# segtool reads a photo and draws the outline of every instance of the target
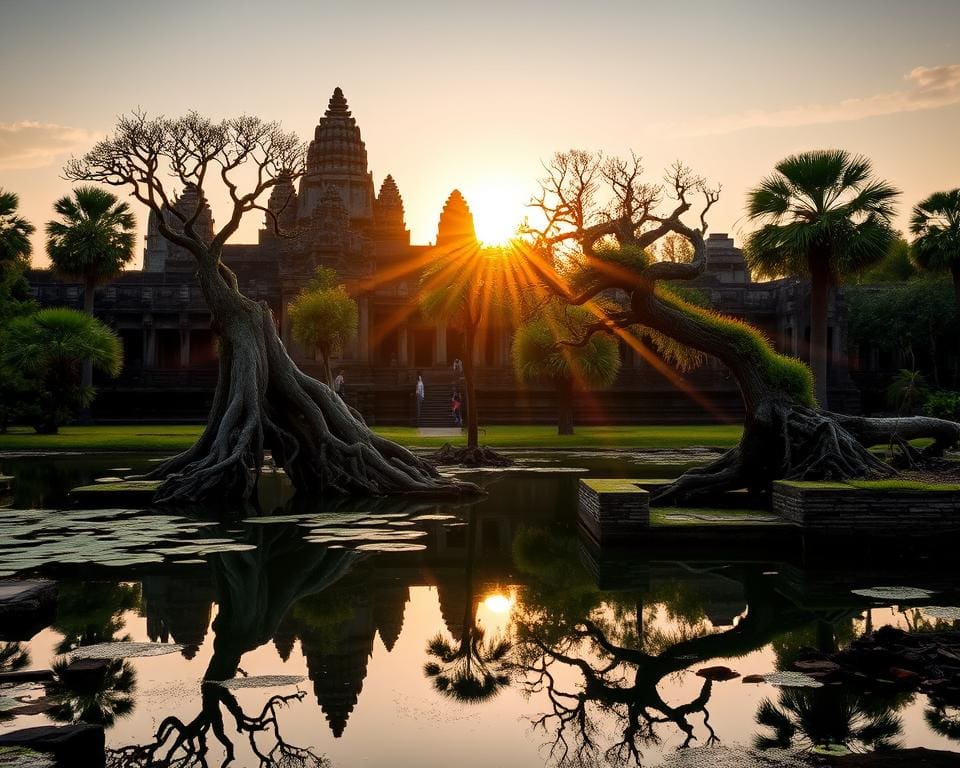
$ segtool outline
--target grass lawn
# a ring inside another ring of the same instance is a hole
[[[487,428],[481,435],[481,443],[500,448],[647,448],[730,447],[738,442],[741,432],[740,425],[682,425],[678,426],[628,426],[580,427],[574,436],[558,436],[554,426],[496,426]],[[58,435],[38,435],[28,428],[11,428],[7,434],[0,434],[0,451],[130,451],[159,452],[183,450],[200,435],[201,425],[144,425],[62,427]],[[409,447],[440,447],[444,442],[464,443],[466,438],[422,437],[413,427],[381,427],[376,432]]]

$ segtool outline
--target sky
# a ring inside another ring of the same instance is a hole
[[[362,131],[376,188],[389,172],[398,182],[414,244],[433,241],[442,204],[452,189],[459,187],[475,212],[480,238],[493,239],[524,217],[542,165],[556,151],[577,148],[640,154],[652,182],[677,158],[723,190],[709,218],[710,230],[742,237],[750,228],[742,218],[746,194],[781,158],[801,150],[838,147],[871,157],[877,174],[904,191],[896,224],[905,229],[911,206],[933,191],[960,187],[960,0],[864,0],[784,2],[761,0],[612,1],[486,2],[273,0],[263,1],[0,0],[0,187],[19,193],[22,213],[36,225],[33,264],[46,265],[41,227],[52,217],[52,203],[71,189],[59,175],[70,154],[81,154],[109,132],[118,116],[137,108],[174,117],[192,109],[216,119],[245,113],[276,121],[308,141],[335,87],[341,86]],[[252,211],[231,242],[254,242],[263,215]],[[215,220],[226,221],[224,199],[210,190]],[[134,200],[143,236],[146,213]]]

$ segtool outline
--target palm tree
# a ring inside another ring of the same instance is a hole
[[[550,381],[556,386],[558,409],[558,435],[572,435],[574,431],[573,396],[574,388],[597,389],[609,386],[615,381],[620,368],[619,346],[616,337],[604,334],[593,335],[583,346],[558,346],[558,342],[564,339],[582,337],[584,327],[597,318],[587,310],[579,307],[571,307],[554,312],[541,311],[537,317],[519,328],[514,335],[512,350],[514,368],[518,379],[528,381]]]
[[[882,259],[895,236],[890,222],[899,191],[884,181],[874,178],[870,161],[842,150],[817,150],[789,156],[777,164],[774,172],[748,194],[747,217],[763,226],[748,237],[745,250],[748,266],[760,276],[805,275],[811,279],[811,308],[810,363],[814,374],[817,400],[822,408],[827,407],[827,309],[830,290],[840,276],[860,271]]]
[[[32,249],[29,237],[35,232],[34,226],[16,213],[19,203],[18,197],[15,193],[5,191],[0,187],[0,269],[5,269],[12,264],[19,264],[26,267]]]
[[[92,317],[94,313],[94,293],[96,285],[113,280],[133,257],[135,242],[135,218],[128,205],[111,192],[94,186],[82,186],[75,189],[72,196],[65,196],[55,202],[54,208],[61,220],[47,222],[47,251],[54,268],[63,278],[82,282],[84,286],[84,312]],[[82,367],[82,387],[92,387],[93,360],[87,360]]]
[[[507,303],[517,298],[509,294],[522,284],[516,266],[505,249],[481,247],[476,238],[472,214],[460,191],[454,190],[448,198],[440,218],[433,265],[424,271],[421,282],[419,298],[422,313],[429,319],[450,324],[463,334],[463,371],[466,393],[467,449],[477,449],[479,444],[479,423],[477,406],[475,353],[485,334],[490,333],[491,320],[504,314]]]
[[[51,308],[38,311],[32,315],[16,318],[7,323],[3,356],[4,362],[19,369],[34,380],[36,392],[28,413],[38,433],[55,434],[60,424],[74,416],[79,409],[89,405],[95,393],[92,387],[82,385],[80,370],[85,361],[115,377],[122,367],[123,355],[120,340],[112,330],[91,316],[67,308]]]
[[[960,187],[951,191],[934,193],[914,207],[911,218],[910,231],[914,235],[913,248],[914,257],[921,267],[933,271],[950,270],[953,282],[958,315],[960,315]]]

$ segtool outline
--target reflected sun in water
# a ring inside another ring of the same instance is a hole
[[[508,614],[514,603],[513,598],[500,593],[493,593],[484,599],[483,604],[488,610],[495,614]]]

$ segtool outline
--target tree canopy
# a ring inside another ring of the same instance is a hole
[[[83,361],[90,360],[95,368],[115,377],[122,367],[123,355],[121,342],[115,333],[101,322],[86,314],[65,308],[47,308],[26,316],[15,318],[7,324],[3,358],[5,362],[20,369],[33,384],[35,392],[29,403],[27,417],[39,432],[55,432],[58,426],[73,417],[79,409],[89,404],[95,394],[93,388],[82,384],[80,368]]]
[[[63,278],[81,280],[89,285],[113,279],[133,257],[135,242],[135,219],[129,206],[110,191],[94,186],[80,186],[74,190],[72,196],[65,196],[56,201],[54,208],[60,219],[48,222],[46,226],[48,254],[55,269]]]
[[[294,338],[301,344],[320,353],[328,386],[333,384],[330,367],[330,358],[340,354],[356,334],[358,325],[358,309],[356,301],[350,297],[345,287],[337,284],[335,270],[319,266],[314,278],[289,306],[288,310]]]
[[[811,325],[809,358],[815,381],[817,399],[821,407],[827,407],[828,328],[827,319],[829,290],[841,276],[864,270],[882,259],[894,238],[891,220],[899,191],[885,181],[874,178],[870,160],[843,150],[816,150],[789,156],[777,164],[774,172],[748,194],[747,217],[762,226],[747,237],[745,251],[747,263],[753,272],[763,277],[809,276]]]

